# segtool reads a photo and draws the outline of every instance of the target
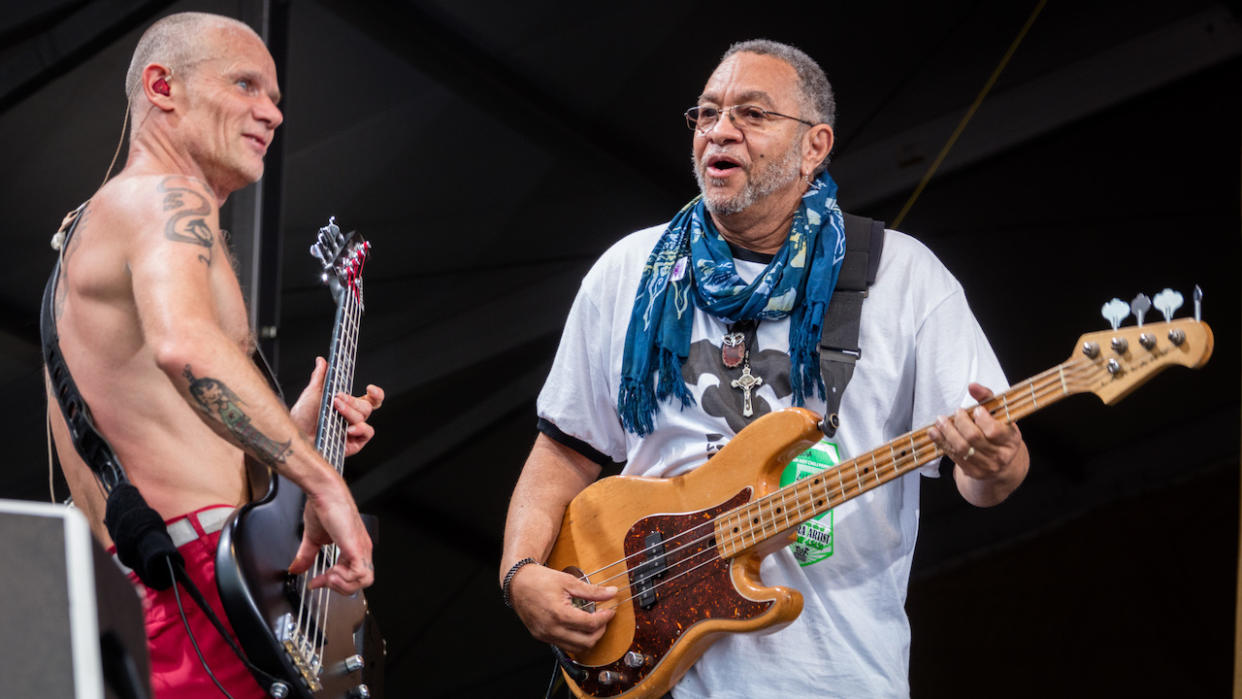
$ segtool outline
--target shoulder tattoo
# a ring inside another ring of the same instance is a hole
[[[232,435],[239,445],[269,466],[285,463],[292,450],[292,440],[278,442],[263,434],[253,425],[251,419],[243,409],[244,402],[222,382],[214,378],[194,376],[188,363],[184,368],[183,373],[189,383],[189,392],[201,412],[221,423],[228,433]]]
[[[170,176],[160,182],[159,191],[163,193],[163,210],[168,216],[165,225],[164,235],[169,240],[203,247],[207,252],[198,254],[198,258],[210,267],[212,261],[215,242],[215,237],[205,217],[211,212],[211,204],[200,190],[180,184],[186,178],[178,176]]]

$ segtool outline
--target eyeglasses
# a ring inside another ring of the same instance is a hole
[[[684,113],[689,129],[707,133],[718,123],[721,112],[727,113],[732,123],[740,129],[763,130],[772,118],[781,118],[790,119],[809,126],[814,126],[814,123],[800,118],[768,110],[753,104],[741,104],[723,108],[708,106],[697,106],[689,109]]]

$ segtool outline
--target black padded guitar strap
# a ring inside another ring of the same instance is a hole
[[[96,428],[89,408],[78,390],[60,350],[53,301],[60,272],[60,255],[44,290],[41,314],[41,330],[43,357],[51,386],[51,392],[59,406],[76,450],[86,464],[100,480],[106,493],[110,494],[116,486],[127,480],[122,466],[112,447]],[[60,250],[65,251],[80,219],[85,202],[70,214],[71,221],[60,244]]]
[[[858,340],[862,304],[868,294],[868,288],[875,281],[883,248],[885,230],[883,222],[848,214],[843,215],[846,240],[846,253],[834,292],[824,318],[819,351],[821,372],[825,382],[826,396],[826,408],[823,429],[826,436],[833,437],[839,425],[839,407],[845,389],[852,377],[855,364],[862,355]]]

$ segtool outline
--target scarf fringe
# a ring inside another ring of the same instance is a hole
[[[658,357],[658,379],[656,396],[661,400],[667,399],[671,396],[679,400],[683,409],[694,404],[694,399],[687,386],[681,372],[683,359],[671,351],[661,348]]]
[[[808,303],[791,318],[790,357],[790,380],[792,391],[792,405],[804,407],[807,397],[817,392],[820,399],[826,399],[826,389],[819,366],[819,342],[822,329],[822,320],[826,311],[826,303]]]
[[[658,409],[658,401],[666,400],[671,397],[679,401],[682,408],[694,405],[695,401],[681,374],[681,359],[669,350],[661,349],[657,357],[657,386],[654,394],[649,387],[649,381],[630,378],[623,378],[618,401],[618,414],[625,429],[641,437],[650,434],[654,429],[653,418]]]
[[[631,379],[623,379],[618,398],[618,412],[621,422],[625,429],[641,437],[650,434],[653,430],[652,417],[656,409],[654,394],[638,381]]]

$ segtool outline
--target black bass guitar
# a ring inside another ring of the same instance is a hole
[[[326,589],[308,590],[307,581],[329,569],[339,555],[335,544],[323,547],[310,571],[295,577],[285,572],[300,545],[305,494],[293,482],[274,473],[264,497],[241,508],[223,530],[216,556],[217,583],[227,615],[251,663],[279,681],[254,674],[272,696],[305,699],[364,699],[381,696],[384,647],[362,591],[348,596]],[[316,448],[339,472],[343,470],[347,423],[331,404],[338,391],[352,394],[359,323],[363,311],[362,268],[371,247],[358,233],[343,234],[333,220],[321,230],[310,252],[322,263],[322,280],[330,287],[336,308],[328,369],[319,413]]]

